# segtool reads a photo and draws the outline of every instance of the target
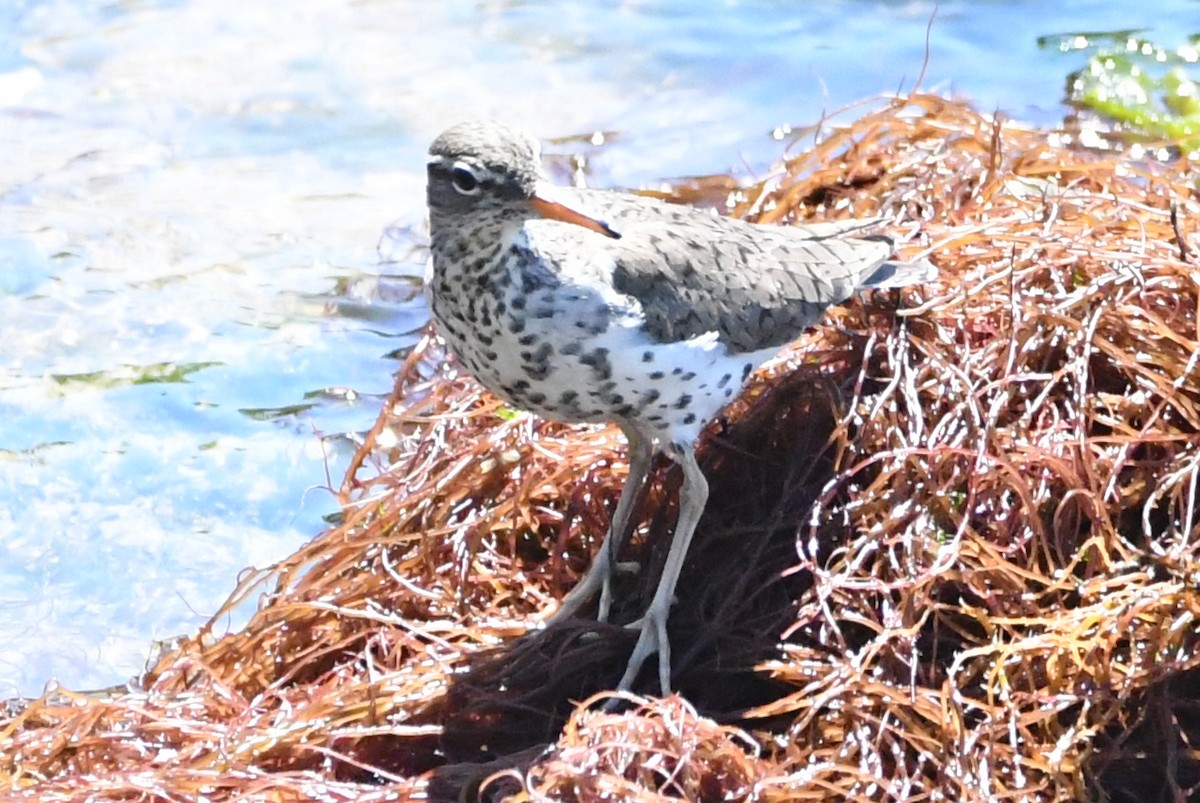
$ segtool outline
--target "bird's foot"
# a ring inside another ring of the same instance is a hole
[[[597,622],[608,622],[612,601],[612,577],[616,574],[637,574],[640,570],[640,564],[635,561],[616,562],[612,570],[604,580],[602,586],[597,615]]]
[[[652,605],[644,617],[627,626],[631,628],[640,628],[640,634],[623,675],[616,690],[623,692],[629,692],[647,658],[657,653],[660,688],[663,696],[670,694],[671,655],[666,625],[669,607]]]
[[[580,609],[599,592],[601,596],[598,620],[605,621],[611,601],[611,578],[614,564],[602,548],[590,570],[563,599],[558,610],[545,623],[549,626],[574,618]]]
[[[612,603],[612,578],[615,572],[635,574],[641,569],[637,562],[618,562],[614,564],[603,562],[603,558],[598,558],[597,562],[578,584],[564,597],[557,611],[545,621],[547,627],[575,617],[580,609],[599,592],[600,596],[596,621],[607,623]]]
[[[547,627],[575,618],[578,612],[594,595],[598,589],[607,589],[608,583],[608,578],[593,578],[594,572],[590,571],[562,600],[558,609],[544,622]],[[602,602],[605,597],[602,591]]]

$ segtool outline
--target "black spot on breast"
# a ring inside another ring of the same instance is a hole
[[[690,381],[696,378],[696,373],[689,371],[682,375],[681,379],[685,381]]]
[[[725,374],[722,378],[718,383],[717,388],[725,388],[731,379],[732,378],[731,374]]]
[[[596,349],[589,353],[584,354],[579,357],[579,362],[592,368],[595,372],[598,378],[602,380],[607,380],[611,379],[612,371],[612,367],[608,357],[609,352],[607,348],[601,348]]]
[[[533,345],[538,339],[538,335],[534,333],[530,333],[522,336],[518,339],[518,344],[525,346]]]
[[[664,378],[665,374],[661,371],[654,371],[648,375],[651,380],[660,380]]]
[[[530,404],[541,405],[546,401],[546,394],[539,392],[528,393],[526,397]]]
[[[539,286],[533,278],[527,275],[521,275],[521,286],[520,288],[523,293],[528,294],[532,293],[537,290]]]
[[[560,401],[563,405],[570,406],[576,402],[579,396],[579,392],[572,390],[562,392],[560,397]]]
[[[743,374],[742,378],[743,382],[748,378],[753,369],[753,364],[746,364],[744,367]]]
[[[647,363],[652,363],[654,360],[654,355],[652,351],[645,351],[642,356],[642,362]]]
[[[688,413],[683,419],[683,425],[689,425],[694,423],[696,419],[696,415],[692,413]]]
[[[690,394],[682,394],[674,405],[675,408],[682,410],[692,403],[693,399]]]
[[[656,401],[660,398],[661,394],[657,389],[652,389],[645,392],[642,397],[642,404],[647,405]]]

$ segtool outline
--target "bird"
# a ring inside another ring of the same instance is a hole
[[[664,453],[683,471],[675,531],[656,590],[644,616],[630,625],[640,631],[617,690],[631,691],[646,661],[657,653],[659,686],[664,696],[671,692],[671,656],[667,625],[676,586],[709,494],[694,448],[703,430],[741,391],[754,370],[820,320],[828,307],[844,302],[861,290],[901,287],[933,281],[937,271],[931,263],[893,261],[894,242],[882,235],[853,236],[878,224],[878,219],[799,225],[759,225],[630,193],[553,185],[542,166],[540,141],[524,131],[494,120],[469,120],[446,129],[431,144],[426,168],[431,258],[424,292],[439,335],[470,374],[508,404],[556,421],[616,424],[628,443],[629,471],[606,534],[587,574],[564,599],[549,623],[572,618],[599,593],[597,620],[606,621],[612,603],[611,582],[618,548],[632,520],[656,452]]]

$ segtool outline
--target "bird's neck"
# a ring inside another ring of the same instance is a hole
[[[431,216],[431,247],[435,272],[450,276],[469,278],[494,270],[499,266],[501,255],[513,245],[524,240],[521,230],[522,219],[515,217],[496,217],[490,220],[465,222],[457,219],[444,219],[439,216]]]

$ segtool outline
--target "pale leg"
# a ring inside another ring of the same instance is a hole
[[[708,484],[696,460],[693,448],[676,449],[674,458],[681,466],[684,476],[680,492],[680,508],[676,530],[658,586],[649,608],[640,623],[641,632],[624,674],[618,686],[619,691],[629,691],[646,659],[657,652],[659,661],[659,678],[662,695],[670,694],[671,657],[666,625],[676,586],[694,533],[708,499]]]
[[[611,604],[611,580],[617,553],[627,532],[636,509],[641,490],[650,472],[653,455],[653,442],[631,427],[621,426],[628,443],[630,465],[628,476],[622,491],[608,531],[590,569],[574,589],[565,596],[559,608],[547,622],[551,624],[570,618],[599,591],[600,597],[597,620],[606,622]]]

